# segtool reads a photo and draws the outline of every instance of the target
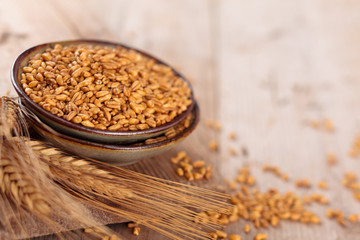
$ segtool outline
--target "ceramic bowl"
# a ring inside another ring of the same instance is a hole
[[[184,129],[181,133],[177,134],[174,138],[151,144],[147,144],[139,145],[139,143],[126,145],[114,144],[103,144],[75,138],[63,134],[55,131],[47,126],[38,121],[29,118],[29,122],[36,132],[42,136],[45,140],[66,151],[84,157],[94,159],[116,165],[123,166],[135,163],[143,159],[152,157],[172,148],[189,135],[196,127],[199,121],[199,109],[197,104],[195,103],[192,111],[193,119],[189,127]]]
[[[22,103],[23,104],[34,113],[45,123],[57,131],[65,134],[71,136],[94,142],[114,144],[115,143],[132,143],[155,137],[160,135],[181,122],[191,112],[194,105],[194,97],[190,82],[172,67],[158,59],[142,51],[117,43],[94,40],[75,40],[73,41],[67,41],[46,43],[28,49],[19,55],[12,66],[11,75],[12,83],[20,98]],[[41,52],[50,47],[54,47],[56,44],[67,45],[85,44],[92,45],[100,45],[110,47],[115,47],[120,46],[129,49],[133,49],[148,57],[153,59],[157,62],[165,65],[171,68],[176,75],[184,79],[191,90],[191,96],[192,104],[182,113],[175,118],[170,122],[157,127],[144,130],[132,131],[115,131],[101,130],[90,128],[77,124],[71,122],[52,114],[33,102],[29,96],[24,91],[20,83],[23,66],[26,66],[30,58],[36,54]]]

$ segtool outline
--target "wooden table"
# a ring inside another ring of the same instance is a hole
[[[15,95],[10,83],[9,74],[12,62],[20,52],[29,47],[44,42],[69,39],[92,38],[117,41],[145,50],[175,66],[191,79],[197,99],[200,105],[202,121],[196,132],[180,146],[155,160],[147,160],[130,168],[160,177],[181,180],[167,174],[167,169],[171,168],[168,158],[178,150],[185,149],[194,159],[201,158],[214,164],[219,172],[231,180],[236,174],[236,169],[245,165],[250,166],[261,191],[275,186],[282,192],[293,189],[299,194],[322,193],[330,199],[330,207],[340,209],[347,215],[360,212],[360,205],[340,183],[345,171],[360,172],[360,161],[349,157],[348,152],[354,138],[360,131],[360,13],[359,1],[321,0],[286,1],[204,0],[193,1],[139,0],[132,1],[114,0],[97,1],[93,0],[45,0],[21,1],[0,0],[0,50],[2,60],[0,64],[0,93],[4,94],[8,88]],[[296,223],[282,222],[278,228],[261,229],[271,240],[360,239],[359,223],[349,225],[345,228],[325,218],[326,207],[312,204],[311,208],[324,220],[320,226],[308,226]],[[144,227],[139,237],[133,237],[124,224],[112,226],[127,239],[164,239],[159,235]],[[285,183],[272,175],[263,173],[261,169],[263,164],[277,165],[291,177],[290,183]],[[321,120],[332,119],[336,131],[330,132],[308,126],[309,120]],[[253,239],[256,231],[246,234],[241,230],[246,222],[242,220],[227,227],[228,233],[241,233],[244,239]],[[221,132],[209,131],[204,125],[205,119],[217,119],[223,124]],[[294,187],[294,179],[307,178],[314,186],[309,190],[299,190]],[[209,152],[207,146],[210,139],[218,140],[221,144],[219,154]],[[329,151],[335,152],[339,162],[334,166],[328,166],[325,155]],[[242,147],[248,148],[249,156],[232,156],[229,152],[229,146],[239,152]],[[319,190],[315,183],[325,179],[329,184],[329,190]],[[227,136],[232,131],[238,135],[237,141],[230,141]]]

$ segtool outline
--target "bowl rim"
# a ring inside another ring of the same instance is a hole
[[[12,65],[10,75],[12,83],[20,98],[24,100],[25,103],[30,105],[30,108],[34,109],[42,115],[51,120],[66,127],[79,131],[91,134],[113,136],[113,137],[118,136],[135,136],[161,132],[176,125],[184,119],[193,109],[195,100],[193,90],[191,84],[187,78],[186,78],[170,65],[159,59],[143,51],[121,43],[112,42],[108,41],[91,39],[78,39],[76,40],[57,41],[40,44],[24,50],[15,60]],[[83,125],[74,123],[52,114],[42,108],[37,104],[33,102],[20,85],[20,79],[18,79],[19,71],[23,71],[20,68],[21,63],[29,57],[33,53],[41,49],[45,50],[47,48],[55,46],[56,44],[65,45],[79,45],[83,44],[94,45],[103,45],[113,47],[121,47],[134,50],[147,57],[153,59],[157,63],[159,63],[171,68],[175,75],[183,79],[187,84],[191,92],[190,98],[192,102],[183,113],[177,116],[172,121],[156,127],[143,130],[131,131],[113,131],[96,129],[83,126]]]
[[[54,133],[45,128],[43,128],[39,122],[29,117],[28,118],[32,124],[41,129],[47,133],[53,135],[66,141],[78,144],[90,146],[94,148],[98,148],[112,150],[144,150],[149,149],[166,146],[167,145],[178,141],[186,137],[194,131],[199,122],[200,116],[200,110],[196,101],[192,112],[194,116],[193,120],[190,126],[186,128],[180,133],[173,138],[167,139],[166,140],[150,144],[145,144],[137,146],[132,146],[136,144],[125,145],[117,144],[105,144],[82,139],[73,137],[56,131],[50,127],[44,124],[51,129]]]

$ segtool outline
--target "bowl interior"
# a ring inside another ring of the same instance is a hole
[[[152,134],[154,135],[159,134],[176,125],[184,119],[191,111],[194,105],[194,97],[191,85],[187,79],[177,71],[169,65],[158,59],[140,50],[129,47],[125,45],[116,43],[96,40],[74,40],[72,41],[52,42],[39,45],[28,49],[21,53],[15,61],[12,68],[11,75],[12,83],[19,96],[24,104],[39,117],[57,130],[67,132],[67,134],[75,136],[79,138],[88,139],[93,141],[113,143],[114,142],[121,142],[121,137],[127,137],[142,136],[139,138],[134,138],[133,142],[139,140],[149,138],[148,134]],[[171,68],[175,75],[184,79],[191,91],[190,99],[192,100],[192,104],[186,110],[176,117],[171,122],[155,127],[144,130],[132,131],[114,131],[102,130],[90,128],[71,122],[52,114],[33,102],[23,89],[20,83],[21,76],[23,67],[27,64],[30,58],[36,54],[42,52],[47,48],[55,46],[56,44],[67,45],[77,45],[81,44],[96,45],[101,45],[111,47],[115,47],[120,46],[127,49],[132,49],[148,57],[153,59],[158,63],[163,64]],[[124,141],[128,143],[132,141]]]

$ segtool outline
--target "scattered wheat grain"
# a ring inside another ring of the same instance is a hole
[[[242,240],[242,239],[241,235],[237,234],[232,234],[230,235],[229,236],[229,240]]]
[[[106,129],[112,131],[132,131],[141,130],[162,125],[170,121],[186,110],[191,103],[191,91],[186,82],[175,74],[172,69],[149,58],[138,52],[121,47],[113,48],[109,47],[86,45],[72,45],[66,46],[56,45],[55,47],[46,49],[44,53],[39,53],[32,57],[23,69],[20,82],[24,90],[35,103],[55,115],[90,128]],[[121,116],[122,119],[115,120],[115,116]]]
[[[254,237],[254,240],[266,240],[267,239],[267,235],[263,233],[259,233],[255,235],[257,236]]]

